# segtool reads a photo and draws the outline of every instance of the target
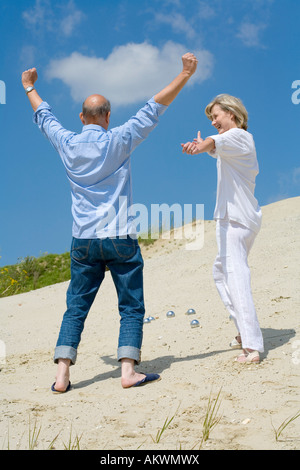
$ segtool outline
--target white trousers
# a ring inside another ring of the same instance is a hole
[[[216,225],[216,235],[218,247],[218,253],[213,268],[213,275],[216,286],[222,300],[225,306],[229,312],[241,336],[243,348],[247,348],[256,350],[260,352],[264,352],[263,340],[252,296],[250,270],[248,264],[247,258],[256,236],[256,233],[238,223],[225,219],[218,219]]]

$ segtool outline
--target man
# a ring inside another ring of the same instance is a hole
[[[109,268],[117,291],[120,317],[120,327],[118,349],[118,359],[121,363],[121,384],[123,388],[142,385],[160,378],[158,374],[142,374],[135,371],[135,364],[139,364],[143,330],[143,320],[145,312],[143,294],[143,261],[137,241],[134,236],[134,229],[131,218],[123,208],[132,205],[130,156],[133,151],[157,125],[159,117],[175,98],[197,69],[197,59],[191,52],[182,56],[182,70],[174,80],[151,99],[147,103],[136,115],[123,125],[108,131],[110,119],[110,105],[107,99],[97,94],[89,96],[84,102],[80,118],[84,126],[80,135],[63,128],[51,111],[50,106],[42,100],[34,87],[38,74],[34,67],[22,73],[22,83],[34,111],[34,121],[59,153],[66,170],[71,187],[73,220],[71,258],[71,280],[67,293],[67,309],[64,315],[53,359],[58,365],[56,381],[52,386],[52,392],[62,393],[70,389],[69,368],[76,360],[78,347],[85,320],[104,277],[106,265]]]

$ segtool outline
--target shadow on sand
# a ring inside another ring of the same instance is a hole
[[[149,361],[142,361],[142,372],[150,372],[161,373],[165,370],[169,369],[172,364],[178,362],[184,362],[197,360],[202,361],[213,356],[228,352],[229,348],[225,349],[217,350],[192,355],[184,357],[178,357],[171,355],[162,356]],[[289,342],[296,334],[295,330],[291,329],[282,329],[278,330],[270,328],[262,329],[264,339],[265,351],[261,356],[262,360],[265,359],[270,351],[279,347]],[[120,367],[119,367],[112,371],[111,370],[97,375],[90,379],[78,382],[72,386],[75,388],[84,388],[96,382],[100,382],[112,378],[120,378]],[[101,358],[104,363],[111,366],[118,366],[120,363],[112,356],[102,356]]]

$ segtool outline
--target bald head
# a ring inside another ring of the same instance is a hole
[[[86,98],[82,106],[82,111],[80,114],[80,118],[83,124],[87,125],[88,124],[96,124],[101,126],[107,129],[109,123],[110,113],[111,108],[110,103],[104,96],[97,94],[93,94]]]

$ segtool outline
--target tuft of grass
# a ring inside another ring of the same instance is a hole
[[[199,449],[201,448],[204,442],[208,440],[211,432],[217,425],[220,421],[222,417],[218,415],[220,406],[221,404],[220,399],[221,389],[220,389],[215,399],[212,398],[211,393],[209,397],[207,406],[204,420],[202,430],[202,437]]]
[[[277,428],[274,427],[273,422],[272,425],[276,441],[278,441],[282,433],[286,428],[286,427],[298,418],[300,417],[300,411],[297,412],[297,413],[283,421],[279,427]]]
[[[31,427],[30,416],[29,419],[29,431],[28,444],[29,450],[34,450],[34,449],[37,445],[39,436],[41,431],[41,426],[38,427],[36,419],[33,426],[33,430]]]
[[[148,246],[154,244],[157,240],[158,236],[157,238],[153,238],[151,237],[152,233],[151,234],[151,230],[149,227],[148,233],[145,233],[141,234],[138,238],[138,243],[141,245]]]
[[[29,451],[37,449],[38,445],[38,441],[40,437],[42,429],[41,425],[37,423],[37,418],[32,425],[29,415],[28,434],[28,444],[24,447],[24,451],[27,447]],[[69,437],[67,443],[62,440],[62,446],[64,450],[80,450],[80,441],[83,434],[80,437],[76,434],[74,438],[72,436],[72,425],[71,425]],[[55,449],[54,445],[56,442],[60,434],[60,431],[52,440],[50,444],[48,445],[47,450],[53,450]],[[6,449],[11,451],[10,436],[10,431],[8,426],[7,442]],[[5,447],[5,439],[3,442],[2,451]],[[21,447],[21,439],[18,448]],[[21,436],[23,437],[24,432]]]
[[[76,434],[76,435],[73,441],[72,440],[72,426],[71,426],[69,438],[67,444],[63,443],[64,449],[65,450],[80,450],[80,441],[82,437],[82,433],[80,437]]]
[[[151,435],[151,437],[154,443],[159,443],[164,433],[169,427],[176,415],[178,410],[176,410],[175,414],[169,419],[168,417],[166,418],[162,427],[162,428],[158,430],[156,435],[154,439]]]

